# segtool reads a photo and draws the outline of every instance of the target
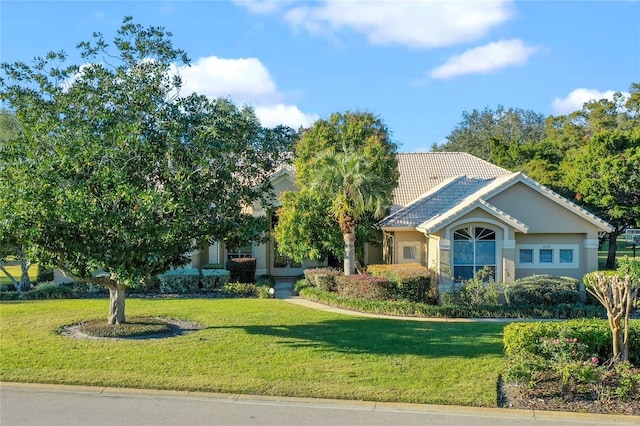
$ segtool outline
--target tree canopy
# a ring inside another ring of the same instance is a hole
[[[196,94],[180,95],[181,80],[175,70],[189,61],[184,51],[173,48],[170,33],[159,27],[142,27],[127,16],[110,46],[98,32],[90,42],[82,42],[78,46],[85,64],[64,66],[67,56],[64,52],[52,52],[28,65],[22,62],[2,64],[3,77],[0,81],[0,99],[15,116],[21,131],[0,146],[0,180],[12,183],[11,224],[17,216],[29,230],[28,240],[38,249],[40,260],[62,268],[82,280],[104,284],[112,294],[109,322],[124,322],[124,295],[126,286],[135,286],[147,277],[186,263],[185,252],[232,234],[237,243],[258,237],[266,229],[266,220],[246,214],[245,208],[256,202],[266,202],[270,191],[269,176],[283,160],[281,153],[288,152],[295,132],[285,127],[263,129],[253,111],[247,107],[240,109],[225,99],[212,100]],[[0,205],[7,206],[7,191],[2,191]]]
[[[441,145],[433,144],[432,151],[466,152],[487,161],[491,161],[492,149],[492,143],[498,143],[506,149],[513,147],[517,149],[523,146],[541,141],[545,138],[545,119],[544,115],[528,110],[517,108],[510,108],[506,110],[503,106],[499,106],[494,110],[488,107],[480,111],[475,109],[470,112],[464,111],[462,120],[446,138],[445,142]]]
[[[297,193],[287,194],[283,199],[279,223],[275,233],[281,252],[296,259],[301,259],[303,252],[307,257],[318,258],[330,252],[345,257],[345,274],[353,273],[355,268],[355,238],[362,235],[361,244],[372,240],[372,226],[375,218],[383,217],[392,202],[392,191],[396,187],[398,178],[396,145],[390,141],[388,131],[383,122],[372,114],[360,112],[333,113],[328,120],[318,120],[313,127],[304,131],[295,146],[296,182],[300,189]],[[314,206],[314,214],[304,210],[304,206]],[[342,236],[344,251],[336,247]],[[298,231],[292,234],[289,230]]]

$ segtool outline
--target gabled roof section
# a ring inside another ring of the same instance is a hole
[[[378,226],[384,228],[388,227],[397,228],[413,228],[418,226],[428,218],[436,217],[457,205],[463,199],[488,184],[490,180],[484,179],[471,178],[466,176],[459,176],[447,180],[441,183],[407,206],[395,212],[378,223]]]
[[[270,177],[270,181],[272,182],[281,176],[285,175],[294,176],[295,176],[295,166],[291,164],[286,163],[282,163]]]
[[[500,175],[492,179],[484,179],[472,178],[467,176],[451,179],[434,188],[409,205],[393,213],[377,224],[383,229],[412,227],[420,231],[430,233],[435,232],[476,208],[482,209],[520,232],[527,233],[529,226],[487,202],[492,197],[517,183],[522,183],[601,229],[610,232],[612,228],[608,223],[575,204],[520,172]]]
[[[469,178],[484,179],[490,179],[500,176],[510,174],[511,172],[467,153],[459,152],[428,152],[424,153],[398,153],[398,160],[399,180],[398,185],[393,194],[394,205],[392,208],[392,212],[408,205],[442,183],[456,177],[465,176]]]

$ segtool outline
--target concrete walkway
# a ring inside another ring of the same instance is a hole
[[[309,300],[298,296],[293,296],[293,283],[279,282],[274,286],[274,297],[281,300],[304,307],[329,312],[353,316],[373,318],[402,320],[422,322],[438,322],[461,323],[481,322],[490,323],[532,322],[553,321],[545,319],[527,319],[505,318],[445,318],[423,317],[414,317],[398,316],[368,313],[339,308]]]

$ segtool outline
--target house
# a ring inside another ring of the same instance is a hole
[[[399,183],[394,193],[391,213],[377,224],[381,232],[382,247],[367,247],[365,263],[420,263],[436,271],[442,288],[457,280],[471,278],[477,270],[487,267],[494,271],[496,282],[512,282],[521,277],[544,273],[581,279],[584,274],[597,269],[598,233],[612,231],[609,224],[523,174],[511,172],[466,153],[430,152],[398,154],[399,168]],[[300,275],[305,267],[318,265],[314,263],[297,264],[279,253],[275,242],[243,248],[230,254],[218,243],[201,252],[194,253],[192,266],[197,267],[204,263],[223,263],[228,256],[254,256],[257,260],[257,275],[268,274],[279,277],[292,277]],[[266,211],[256,206],[252,214],[271,215],[273,226],[277,223],[278,198],[283,192],[296,190],[294,168],[285,165],[270,178],[276,193],[272,208]]]

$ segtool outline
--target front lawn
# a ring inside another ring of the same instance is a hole
[[[0,305],[0,380],[13,381],[201,391],[269,395],[482,406],[496,406],[496,381],[503,366],[502,325],[490,323],[437,323],[351,317],[301,307],[277,300],[234,299],[137,299],[127,299],[127,313],[131,316],[162,316],[199,322],[205,328],[183,336],[153,340],[80,340],[58,335],[57,330],[64,326],[107,316],[108,305],[107,299],[26,301],[4,302]]]

